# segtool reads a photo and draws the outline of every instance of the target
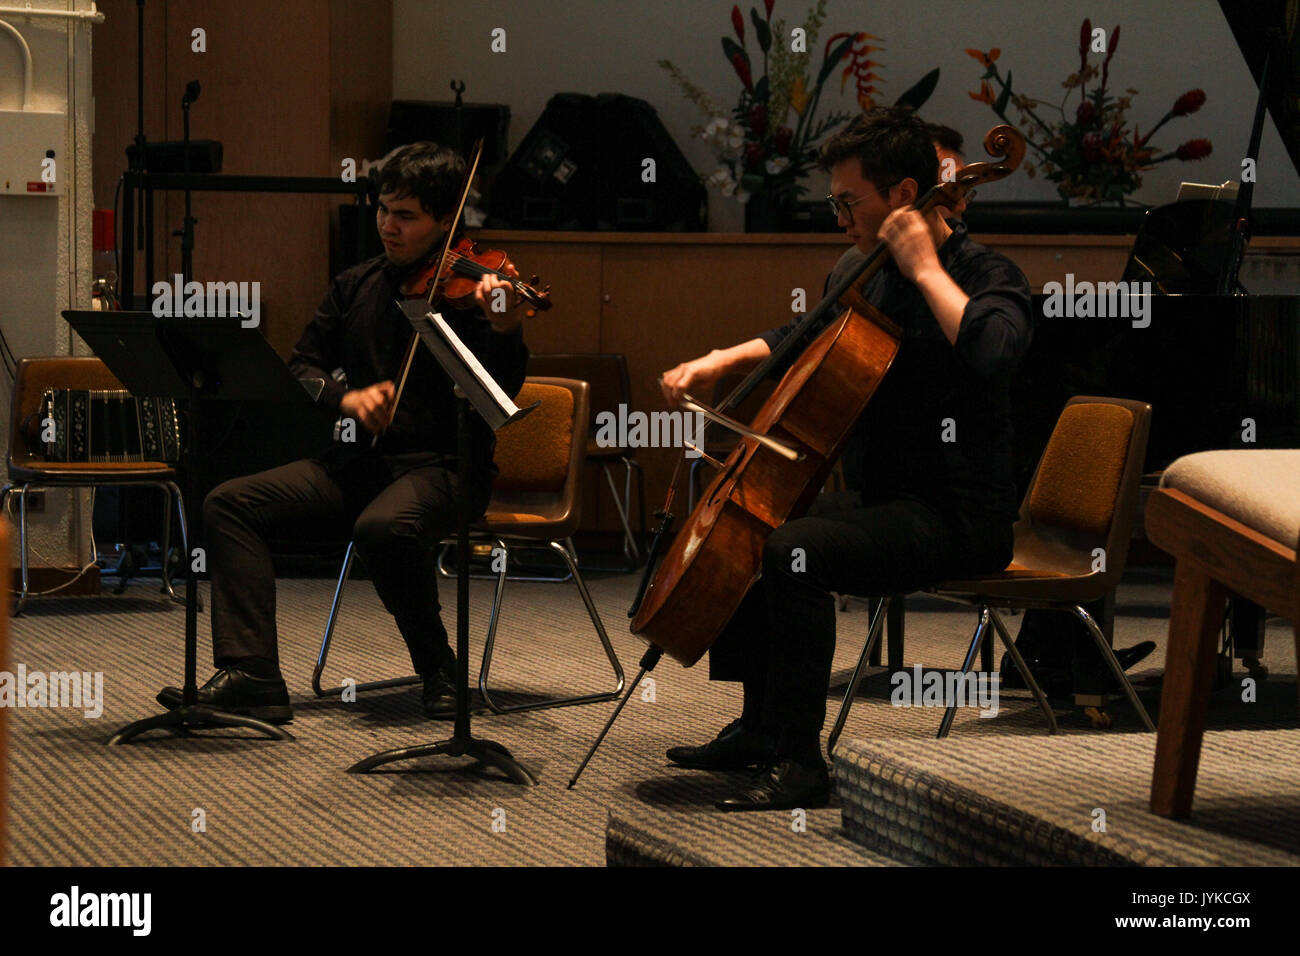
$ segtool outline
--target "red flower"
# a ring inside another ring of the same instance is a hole
[[[744,21],[738,6],[733,5],[731,16],[732,24],[738,38],[744,44]]]
[[[748,92],[753,93],[753,86],[751,72],[749,66],[741,53],[736,53],[731,58],[734,69]]]
[[[1198,111],[1206,101],[1206,93],[1198,88],[1184,93],[1177,99],[1171,111],[1172,116],[1184,116]]]
[[[1179,160],[1187,161],[1201,159],[1210,155],[1212,151],[1212,143],[1206,139],[1193,139],[1185,142],[1178,147],[1175,154]]]
[[[787,126],[781,126],[776,130],[774,138],[774,147],[779,155],[786,155],[792,142],[793,136],[793,130]]]
[[[1094,105],[1089,101],[1085,100],[1079,104],[1076,113],[1076,119],[1079,125],[1086,126],[1093,122],[1096,117],[1096,111]]]
[[[767,114],[765,104],[760,102],[752,105],[748,113],[748,121],[750,129],[754,135],[761,137],[767,128]]]
[[[764,152],[762,146],[757,143],[750,142],[745,144],[744,149],[744,161],[746,166],[751,168],[756,167],[761,164],[764,158]]]
[[[1082,141],[1082,155],[1084,160],[1088,162],[1096,162],[1102,159],[1102,152],[1101,137],[1096,132],[1085,135]]]
[[[764,0],[765,7],[767,19],[770,20],[775,0]]]
[[[1092,29],[1091,26],[1090,18],[1085,18],[1082,23],[1080,33],[1080,44],[1079,48],[1080,56],[1080,73],[1086,66],[1087,58]]]
[[[967,48],[965,51],[967,54],[980,61],[983,66],[990,68],[1000,55],[1000,48],[993,48],[987,53],[975,49]]]
[[[992,105],[995,99],[991,86],[987,80],[982,80],[979,93],[968,93],[970,97],[978,102],[981,102]]]

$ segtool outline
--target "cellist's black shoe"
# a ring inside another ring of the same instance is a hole
[[[424,714],[431,718],[447,718],[455,716],[456,704],[456,695],[455,678],[456,665],[454,658],[430,674],[421,675],[423,683],[421,703]]]
[[[819,759],[816,764],[807,764],[784,758],[762,769],[747,786],[737,793],[718,802],[717,808],[724,811],[788,810],[796,808],[807,809],[823,807],[829,803],[830,791],[829,774],[825,764]]]
[[[746,730],[741,720],[737,719],[725,727],[714,740],[701,746],[682,746],[668,749],[665,756],[675,764],[688,769],[717,770],[736,770],[766,763],[774,757],[774,742],[766,735]]]
[[[250,673],[237,666],[228,666],[217,671],[197,692],[197,703],[228,713],[247,716],[273,723],[286,723],[293,719],[287,687],[281,676],[267,677]],[[183,698],[182,688],[171,686],[162,689],[155,699],[169,710],[180,708]]]

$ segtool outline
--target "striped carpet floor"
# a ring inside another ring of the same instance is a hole
[[[714,862],[853,862],[841,834],[838,806],[808,813],[807,830],[821,850],[785,854],[789,820],[774,821],[770,842],[755,833],[768,825],[761,817],[717,815],[712,799],[743,777],[688,772],[667,765],[662,752],[675,743],[705,741],[740,711],[739,687],[708,682],[704,666],[685,670],[666,659],[632,701],[575,791],[564,786],[614,704],[475,718],[475,734],[505,744],[542,782],[528,789],[473,770],[465,759],[432,758],[361,776],[343,770],[368,753],[444,738],[451,724],[422,718],[415,687],[364,693],[353,703],[310,696],[310,676],[333,585],[328,580],[290,579],[280,582],[278,615],[282,666],[294,700],[293,743],[273,743],[236,731],[205,731],[183,739],[153,734],[129,746],[106,748],[102,741],[123,723],[158,711],[153,698],[160,685],[180,682],[184,612],[161,602],[148,582],[133,583],[124,596],[33,600],[12,626],[10,669],[102,671],[106,701],[98,720],[64,708],[11,710],[9,860],[17,865],[601,865],[606,861],[605,832],[612,813],[630,825],[677,828],[699,847],[737,845],[749,850]],[[572,584],[511,583],[499,636],[492,685],[510,690],[506,700],[608,688],[613,680]],[[346,594],[326,680],[392,678],[410,670],[403,645],[368,582],[354,582]],[[1242,705],[1229,688],[1215,697],[1210,726],[1239,728],[1295,726],[1295,665],[1289,626],[1270,624],[1265,659],[1273,673],[1256,705]],[[870,678],[846,731],[887,751],[932,738],[940,716],[931,708],[891,708],[887,674]],[[938,668],[957,665],[974,620],[971,611],[925,600],[909,601],[906,660]],[[1031,700],[1005,695],[996,720],[960,711],[949,742],[932,745],[956,755],[966,743],[999,739],[1012,754],[1019,738],[1041,736],[1043,723]],[[1165,637],[1169,587],[1159,574],[1120,588],[1117,644]],[[590,580],[593,595],[630,680],[644,646],[627,631],[625,613],[637,580],[619,574]],[[831,691],[831,716],[865,634],[867,616],[856,603],[842,616]],[[1062,716],[1063,731],[1093,741],[1101,753],[1139,726],[1118,704],[1114,730],[1097,731],[1078,713]],[[471,590],[471,654],[480,654],[490,598],[490,583],[475,581]],[[200,615],[200,682],[209,675],[208,615]],[[1082,757],[1070,759],[1077,772],[1104,776],[1104,770]],[[1148,678],[1158,673],[1164,648],[1142,665]],[[443,582],[445,615],[454,615],[454,588]]]

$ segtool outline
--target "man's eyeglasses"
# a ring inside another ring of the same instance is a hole
[[[865,199],[866,197],[850,200],[845,200],[828,194],[825,198],[837,218],[842,214],[852,219],[851,207]],[[885,194],[900,181],[895,182],[872,192],[875,194]]]

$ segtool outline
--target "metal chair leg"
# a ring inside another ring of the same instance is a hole
[[[27,532],[27,494],[31,483],[24,483],[18,492],[19,502],[20,591],[18,599],[10,615],[16,617],[21,613],[29,595],[29,562]]]
[[[991,616],[989,608],[982,606],[979,622],[965,657],[961,670],[963,676],[969,673],[974,663],[975,657],[979,651],[989,629]],[[948,735],[955,716],[957,703],[954,699],[948,705],[938,731],[937,738],[942,739]]]
[[[565,583],[574,576],[566,570],[564,575],[509,575],[508,580],[513,581],[534,582]],[[456,576],[455,572],[447,569],[446,564],[446,559],[454,545],[455,541],[446,541],[441,546],[438,553],[436,566],[438,575],[443,578],[452,579]],[[495,580],[498,575],[471,572],[469,577],[474,580]]]
[[[1114,654],[1113,650],[1092,616],[1081,606],[1076,604],[1069,609],[1083,621],[1088,628],[1103,657],[1125,693],[1130,703],[1141,719],[1147,731],[1155,733],[1156,728],[1123,669]]]
[[[579,571],[571,539],[551,541],[549,547],[562,556],[576,584],[609,662],[617,679],[616,685],[611,691],[557,698],[516,705],[499,705],[494,701],[487,685],[501,600],[507,575],[504,561],[498,576],[498,582],[479,681],[479,689],[487,706],[495,713],[499,714],[612,700],[621,693],[626,683],[624,671],[610,642],[597,610]],[[499,546],[504,547],[504,543],[498,541]]]
[[[317,697],[322,697],[340,694],[344,691],[342,685],[326,690],[321,687],[321,678],[325,667],[343,593],[355,555],[355,542],[349,542],[337,583],[317,661],[313,671],[312,688]],[[370,690],[409,685],[420,681],[421,677],[413,675],[405,678],[395,678],[356,684],[353,689],[359,691]]]
[[[602,460],[601,465],[624,532],[624,556],[629,561],[628,570],[633,570],[640,564],[640,555],[630,523],[628,512],[630,505],[630,468],[628,471],[625,483],[625,498],[621,500],[607,460]]]
[[[1020,674],[1024,676],[1026,683],[1047,720],[1049,735],[1058,733],[1058,727],[1054,712],[1040,686],[1030,671],[996,610],[989,608],[992,621],[999,637]]]
[[[182,565],[191,560],[188,543],[188,531],[183,494],[178,485],[172,481],[161,485],[167,497],[167,510],[164,518],[162,564],[162,573],[164,589],[172,601],[184,605],[185,597],[177,592],[171,578],[168,563],[170,544],[171,522],[171,511],[174,504],[176,510],[182,540],[181,545]],[[203,610],[202,595],[199,594],[197,606],[198,610]]]
[[[828,738],[827,747],[828,757],[832,758],[835,745],[842,732],[854,699],[865,674],[867,663],[879,639],[883,624],[892,598],[884,597],[876,608],[872,616],[867,638],[851,677],[837,717]]]

